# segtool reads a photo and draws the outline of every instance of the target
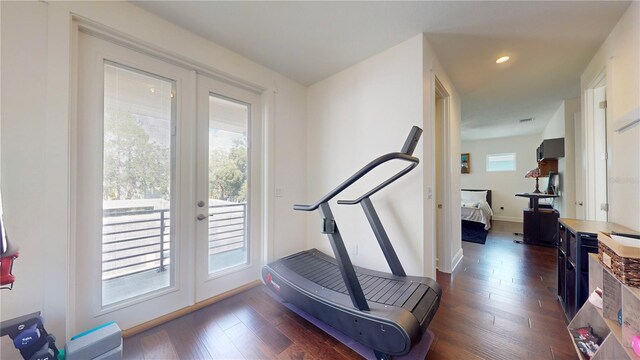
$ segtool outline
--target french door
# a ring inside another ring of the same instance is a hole
[[[74,222],[76,245],[75,330],[81,331],[108,321],[117,321],[121,328],[129,328],[258,279],[260,264],[260,181],[259,152],[260,144],[259,95],[209,78],[193,71],[96,37],[80,32],[78,38],[78,109],[73,148],[75,157],[74,186]]]
[[[257,94],[198,74],[197,99],[197,193],[196,296],[198,302],[259,278],[261,253],[260,240],[260,170],[259,163],[261,132],[259,113],[260,98]]]

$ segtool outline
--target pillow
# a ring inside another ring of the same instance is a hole
[[[487,197],[487,191],[461,191],[461,199],[467,201],[486,201]]]

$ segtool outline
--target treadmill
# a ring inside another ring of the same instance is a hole
[[[407,276],[371,201],[370,197],[412,170],[418,165],[419,159],[412,156],[423,130],[413,126],[401,152],[388,153],[372,161],[315,203],[310,205],[294,205],[294,210],[307,211],[319,210],[322,223],[322,231],[329,239],[335,258],[328,256],[316,249],[299,252],[265,265],[262,270],[262,278],[267,287],[284,300],[373,350],[377,359],[389,359],[393,356],[406,355],[421,338],[439,307],[441,288],[432,278]],[[408,161],[408,166],[355,200],[338,200],[339,205],[361,205],[391,270],[391,274],[354,266],[350,259],[329,204],[332,199],[375,168],[391,160]]]

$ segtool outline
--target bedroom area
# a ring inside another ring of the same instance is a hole
[[[493,212],[492,207],[492,190],[481,190],[461,189],[461,201],[462,241],[484,244],[489,231],[491,229]]]
[[[477,243],[484,243],[489,235],[502,231],[511,240],[523,240],[523,211],[528,205],[527,199],[515,195],[519,193],[533,192],[535,188],[535,179],[525,178],[525,174],[536,166],[535,149],[539,144],[540,134],[468,140],[462,140],[461,149],[467,161],[466,173],[461,173],[461,218],[462,240]],[[539,179],[543,190],[546,189],[545,179]],[[546,200],[542,201],[550,206],[554,206]]]
[[[576,198],[576,172],[578,167],[575,154],[581,154],[580,144],[575,142],[576,134],[574,121],[580,119],[580,98],[570,98],[550,105],[550,110],[543,110],[526,118],[492,125],[490,131],[467,131],[463,126],[461,138],[461,225],[462,241],[484,244],[488,236],[499,233],[518,243],[529,243],[552,245],[556,235],[554,230],[547,230],[560,217],[573,218],[581,206]],[[532,213],[532,194],[538,194],[535,198],[537,214]],[[547,233],[533,233],[532,228],[544,228]],[[543,155],[538,152],[547,145]],[[539,214],[540,219],[532,219]]]

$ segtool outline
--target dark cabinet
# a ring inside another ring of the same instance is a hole
[[[589,269],[588,262],[589,253],[598,253],[598,246],[597,233],[615,231],[625,233],[632,233],[633,231],[615,224],[607,222],[588,221],[561,218],[558,222],[557,228],[558,234],[557,260],[558,282],[558,288],[557,293],[559,301],[568,319],[570,321],[586,301],[589,295],[588,290]]]
[[[557,223],[559,216],[559,211],[552,209],[539,209],[535,211],[532,209],[525,209],[523,215],[523,222],[524,232],[523,241],[526,243],[531,244],[551,246],[556,246],[557,240]]]
[[[566,289],[565,285],[566,277],[566,268],[565,270],[566,264],[565,260],[567,255],[558,247],[558,260],[557,264],[558,274],[557,280],[558,292],[558,296],[564,308],[567,306],[564,303],[566,296]]]
[[[559,158],[564,157],[564,138],[556,138],[554,139],[545,139],[541,144],[536,150],[536,157],[537,161],[548,159],[555,159]]]
[[[565,293],[567,298],[564,301],[564,308],[566,316],[570,321],[574,317],[577,311],[581,306],[576,306],[576,289],[577,285],[576,278],[576,271],[575,266],[568,257],[565,262],[565,274],[566,278],[565,283],[566,289]]]
[[[597,234],[594,235],[590,234],[581,234],[580,242],[581,246],[577,252],[577,262],[579,265],[576,270],[577,282],[579,286],[577,293],[577,298],[580,304],[576,309],[576,312],[588,298],[589,294],[588,291],[589,271],[588,258],[590,253],[598,253],[598,245]]]
[[[584,303],[588,296],[588,253],[597,253],[597,234],[581,232],[581,229],[577,229],[569,227],[565,224],[565,220],[560,220],[558,227],[558,232],[560,239],[558,242],[558,271],[559,275],[558,286],[558,296],[568,319],[571,320],[578,310]],[[563,275],[563,279],[559,278]]]
[[[575,264],[575,261],[578,243],[576,234],[570,231],[565,231],[567,238],[566,244],[568,245],[567,252],[567,254],[568,258],[572,259]]]
[[[557,243],[557,221],[559,216],[559,212],[551,208],[542,207],[539,203],[539,199],[559,197],[557,195],[538,193],[517,193],[516,196],[521,197],[525,197],[529,199],[529,208],[523,210],[523,242],[526,244],[542,245],[555,247]]]

